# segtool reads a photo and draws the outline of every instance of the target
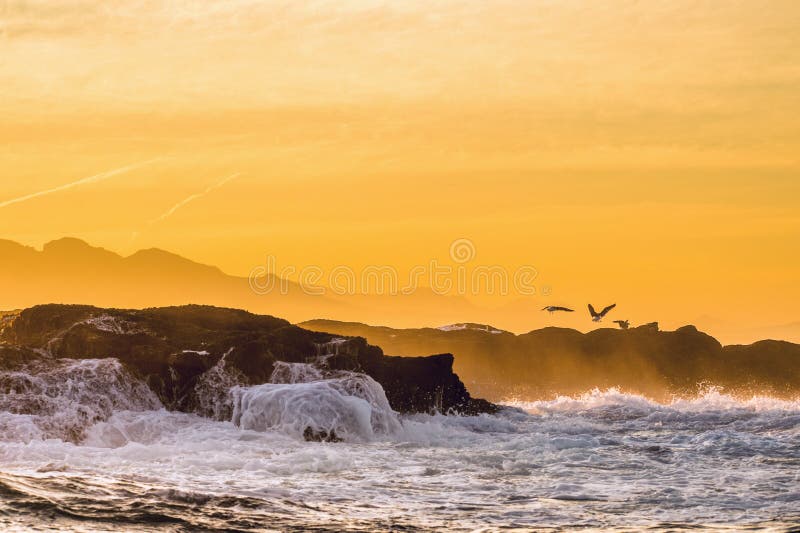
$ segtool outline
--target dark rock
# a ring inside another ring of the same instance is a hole
[[[657,322],[630,329],[602,328],[585,334],[573,329],[550,327],[519,335],[507,333],[495,334],[480,330],[398,329],[326,320],[306,322],[302,326],[338,334],[365,337],[368,342],[382,346],[389,353],[405,356],[418,356],[428,353],[447,352],[455,354],[454,370],[475,394],[498,400],[513,396],[548,397],[558,394],[577,394],[596,388],[620,387],[624,390],[666,399],[675,394],[692,394],[708,386],[719,386],[732,393],[767,393],[792,398],[800,392],[800,346],[789,342],[763,341],[747,346],[723,346],[715,339],[689,325],[674,331],[659,331]]]
[[[472,414],[483,407],[485,411],[492,412],[494,407],[473,402],[463,383],[452,370],[454,358],[452,354],[442,354],[425,357],[395,357],[387,356],[363,363],[363,370],[381,383],[393,408],[403,412],[423,412],[433,410],[441,412],[453,412]]]
[[[27,348],[5,344],[0,344],[0,370],[15,370],[24,365],[41,359],[41,355]]]
[[[315,430],[310,426],[305,428],[303,434],[304,440],[315,442],[342,442],[342,439],[337,436],[335,430],[331,430],[330,433],[324,430]]]
[[[462,383],[452,371],[453,357],[449,355],[414,358],[386,357],[379,347],[369,345],[364,338],[337,339],[333,334],[310,331],[274,317],[258,315],[239,310],[196,305],[138,310],[105,309],[88,306],[52,304],[25,309],[0,335],[0,341],[7,343],[0,352],[0,364],[34,356],[36,349],[53,357],[80,359],[114,357],[146,381],[167,408],[188,411],[199,404],[194,388],[201,376],[225,357],[225,365],[250,385],[269,381],[276,361],[307,362],[321,358],[330,370],[364,371],[385,387],[392,408],[401,412],[455,411],[472,412],[493,410],[491,403],[473,400]]]

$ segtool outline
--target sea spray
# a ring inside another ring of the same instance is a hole
[[[194,387],[195,407],[194,412],[201,416],[221,421],[231,419],[233,412],[233,398],[231,391],[234,387],[243,385],[246,381],[242,373],[227,363],[227,358],[233,350],[229,349],[214,366],[201,375]]]
[[[360,398],[343,394],[328,381],[320,381],[303,384],[270,384],[234,389],[234,407],[233,422],[243,429],[262,431],[277,431],[301,438],[310,430],[317,434],[334,435],[339,438],[349,441],[371,441],[375,435],[371,425],[371,407],[368,402]]]
[[[72,442],[80,442],[86,429],[94,423],[107,419],[116,411],[130,410],[142,411],[162,408],[155,394],[140,380],[131,375],[116,358],[100,359],[72,360],[67,359],[37,361],[10,371],[0,371],[0,434],[5,439],[17,437],[23,440],[56,438]]]
[[[335,435],[337,439],[349,441],[371,441],[378,435],[389,435],[399,430],[401,425],[396,413],[392,409],[380,384],[365,374],[346,371],[328,371],[312,364],[279,362],[275,366],[271,379],[272,383],[248,387],[236,387],[232,389],[234,409],[232,421],[243,429],[276,430],[298,437],[314,434]]]
[[[297,438],[308,438],[308,434],[336,436],[335,440],[369,441],[379,436],[393,435],[402,428],[396,412],[392,410],[382,386],[368,375],[352,371],[330,370],[327,366],[327,359],[339,349],[341,342],[332,342],[317,346],[317,355],[310,358],[310,363],[275,362],[269,383],[248,386],[243,375],[227,363],[228,352],[210,369],[201,376],[194,388],[195,412],[199,415],[221,421],[229,420],[242,429],[262,431],[278,431]]]
[[[676,395],[667,401],[660,402],[639,394],[626,392],[616,387],[604,389],[596,388],[578,395],[559,395],[549,399],[531,401],[509,398],[503,401],[504,405],[514,406],[536,414],[545,414],[557,412],[584,412],[588,410],[608,408],[624,409],[650,414],[654,412],[704,413],[735,412],[791,412],[800,408],[800,398],[791,400],[756,394],[748,396],[727,394],[721,387],[708,386],[703,388],[700,393],[691,396]]]
[[[173,522],[176,529],[257,530],[267,524],[276,530],[388,530],[402,527],[412,530],[498,530],[512,526],[522,530],[594,528],[610,529],[707,528],[790,530],[800,522],[797,464],[800,459],[800,402],[761,397],[738,399],[716,392],[661,403],[614,389],[517,405],[531,410],[529,414],[518,408],[471,417],[418,414],[400,416],[404,428],[385,437],[370,424],[373,437],[368,442],[367,418],[364,414],[349,427],[365,432],[335,445],[305,442],[296,428],[250,429],[233,423],[159,409],[147,411],[116,410],[109,419],[93,424],[80,444],[59,439],[22,441],[9,434],[0,443],[0,529],[73,528],[69,516],[82,516],[79,527],[89,530],[148,528],[156,520]],[[343,379],[325,371],[322,378],[306,383],[239,386],[248,415],[257,419],[276,404],[262,405],[265,397],[299,396],[286,405],[289,412],[298,413],[310,398],[321,397],[326,405],[339,405],[328,398]],[[295,392],[265,393],[263,387]]]
[[[281,384],[286,384],[307,383],[324,379],[323,370],[313,364],[305,363],[291,363],[279,361],[275,363],[270,379],[270,383]]]

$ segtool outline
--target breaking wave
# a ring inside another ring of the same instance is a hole
[[[519,408],[531,414],[544,416],[560,414],[588,415],[623,420],[641,419],[652,424],[671,424],[683,427],[700,423],[717,424],[729,421],[752,419],[779,418],[791,423],[796,422],[795,415],[800,414],[800,399],[789,400],[760,395],[743,397],[727,394],[719,387],[708,387],[705,391],[692,397],[676,396],[667,401],[661,402],[636,394],[626,393],[616,388],[603,390],[597,389],[575,396],[559,396],[550,400],[522,401],[511,399],[503,402],[507,405]]]
[[[293,436],[316,435],[332,436],[336,440],[359,442],[371,441],[378,435],[390,435],[399,430],[401,425],[397,415],[391,408],[382,386],[368,375],[354,372],[340,371],[328,373],[312,364],[278,362],[271,377],[271,383],[248,387],[236,387],[232,389],[233,401],[233,422],[244,429],[280,431]]]
[[[80,442],[87,427],[94,423],[108,419],[115,411],[140,411],[158,409],[162,407],[156,395],[142,382],[136,379],[115,359],[66,360],[38,361],[11,371],[0,371],[0,434],[6,438],[23,440],[56,438],[72,442]]]
[[[392,410],[380,385],[362,373],[328,370],[323,353],[312,363],[276,363],[269,383],[251,386],[222,360],[199,380],[194,391],[198,401],[195,413],[168,412],[148,388],[114,359],[43,361],[0,373],[0,529],[142,529],[159,523],[175,530],[198,529],[252,530],[267,524],[278,530],[571,529],[581,527],[619,529],[706,527],[790,529],[800,523],[797,469],[800,464],[800,402],[760,396],[739,399],[713,388],[698,396],[661,402],[613,389],[536,401],[510,400],[499,414],[473,416],[399,415]]]

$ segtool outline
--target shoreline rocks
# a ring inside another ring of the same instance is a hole
[[[117,358],[128,368],[143,379],[169,410],[192,411],[199,402],[195,392],[198,381],[224,357],[226,366],[244,380],[246,385],[256,385],[268,382],[276,362],[304,363],[316,361],[332,370],[346,370],[366,373],[382,385],[393,409],[402,413],[429,412],[434,411],[473,414],[496,411],[497,407],[485,401],[471,398],[465,386],[453,371],[453,356],[449,354],[410,358],[385,356],[379,347],[370,345],[363,338],[338,336],[304,329],[281,319],[234,309],[195,305],[136,310],[108,309],[82,305],[48,304],[25,309],[10,320],[0,335],[0,364],[20,364],[27,359],[52,358],[83,359]]]

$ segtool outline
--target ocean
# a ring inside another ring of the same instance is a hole
[[[499,414],[478,416],[400,415],[392,411],[379,384],[362,374],[348,373],[324,379],[307,365],[286,365],[276,370],[276,383],[247,387],[223,382],[207,383],[210,417],[166,411],[153,394],[112,359],[61,362],[29,373],[0,372],[0,528],[4,531],[341,531],[660,530],[707,529],[791,531],[800,529],[800,402],[761,397],[733,398],[714,388],[694,398],[677,398],[665,403],[613,389],[536,401],[508,399]],[[339,442],[308,442],[302,436],[307,427],[322,428]]]

